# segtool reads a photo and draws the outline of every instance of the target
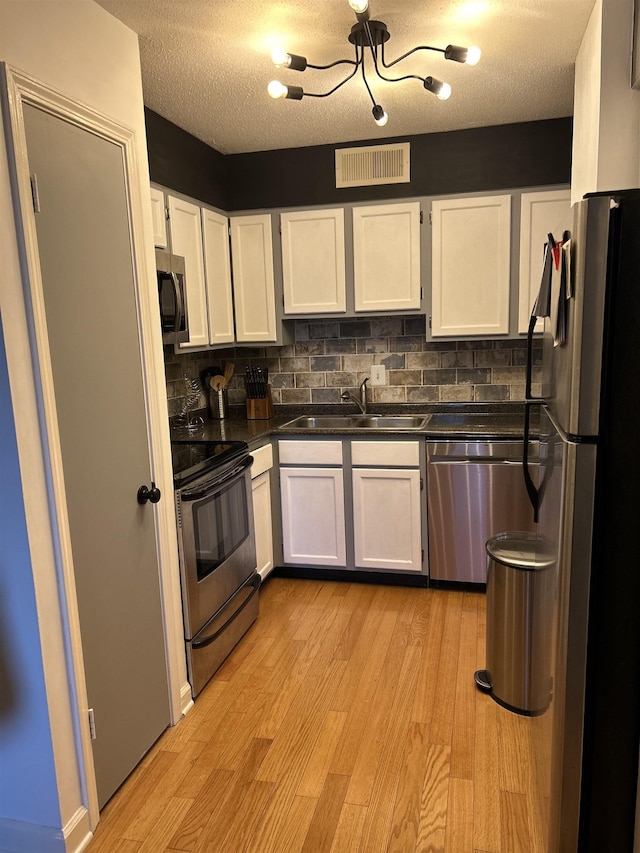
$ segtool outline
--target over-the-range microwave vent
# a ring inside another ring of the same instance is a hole
[[[345,187],[377,185],[410,182],[410,142],[385,145],[336,149],[335,153],[336,163],[336,188]]]

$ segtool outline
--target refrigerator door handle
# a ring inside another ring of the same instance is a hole
[[[540,492],[536,487],[530,473],[528,457],[529,444],[530,422],[530,416],[531,406],[525,402],[524,436],[523,441],[523,456],[522,460],[524,480],[528,496],[533,509],[533,517],[534,523],[538,523],[540,499]],[[535,316],[532,323],[535,325]]]

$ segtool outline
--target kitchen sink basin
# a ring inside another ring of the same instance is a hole
[[[427,416],[421,415],[350,415],[348,416],[318,416],[312,417],[300,416],[282,426],[292,428],[314,430],[375,429],[384,430],[422,429],[428,420]]]

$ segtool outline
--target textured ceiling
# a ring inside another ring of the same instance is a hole
[[[305,56],[310,63],[325,64],[354,55],[346,37],[356,18],[345,0],[96,0],[103,7],[139,34],[144,96],[147,106],[224,154],[409,135],[564,116],[572,114],[574,62],[594,0],[370,0],[371,18],[384,21],[391,35],[386,47],[387,62],[422,43],[444,48],[447,44],[478,45],[483,51],[481,62],[474,67],[444,60],[440,53],[422,51],[397,65],[388,75],[430,75],[450,83],[454,92],[448,101],[437,100],[416,79],[387,84],[370,75],[373,94],[389,115],[388,125],[379,129],[371,115],[371,103],[358,76],[329,98],[273,101],[265,90],[271,78],[315,92],[326,92],[346,74],[341,70],[298,72],[273,68],[269,55],[274,45]]]

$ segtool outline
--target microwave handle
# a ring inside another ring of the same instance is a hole
[[[184,302],[181,289],[178,281],[177,274],[173,272],[162,272],[158,271],[158,278],[159,286],[162,281],[170,280],[173,288],[176,306],[174,329],[169,331],[180,332],[184,316]]]
[[[171,272],[170,275],[174,289],[176,302],[176,308],[175,331],[177,332],[181,330],[184,316],[184,305],[182,293],[182,289],[180,288],[176,272]]]

